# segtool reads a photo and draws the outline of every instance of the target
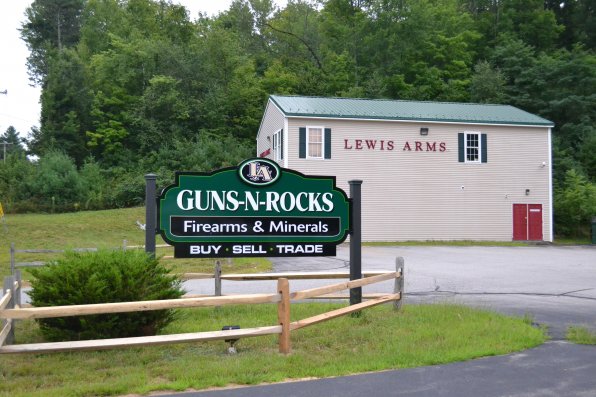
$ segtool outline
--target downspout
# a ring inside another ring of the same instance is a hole
[[[548,171],[549,185],[549,199],[550,221],[550,237],[549,241],[554,243],[554,229],[553,194],[553,178],[552,145],[552,127],[549,127],[548,132],[548,139],[549,161],[548,159],[549,165]]]

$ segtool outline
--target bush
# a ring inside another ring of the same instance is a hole
[[[108,185],[99,164],[92,158],[87,158],[79,172],[83,187],[84,195],[84,200],[83,209],[88,210],[97,210],[106,208]]]
[[[54,306],[169,299],[180,298],[183,293],[179,280],[174,276],[168,274],[168,269],[142,251],[101,251],[91,253],[68,252],[61,258],[44,267],[33,269],[32,289],[30,293],[32,306]],[[49,340],[74,340],[111,338],[154,335],[173,320],[174,310],[153,311],[53,318],[37,320],[44,335]]]
[[[123,208],[143,205],[145,200],[145,181],[143,173],[139,172],[123,172],[123,173],[115,176],[111,181],[111,185],[108,194],[108,208]]]
[[[555,190],[554,211],[557,234],[562,235],[581,237],[583,235],[589,236],[589,227],[592,217],[596,215],[596,184],[590,182],[586,177],[579,173],[574,169],[567,171],[563,185]]]
[[[0,161],[0,202],[3,205],[4,211],[13,213],[18,211],[18,205],[31,196],[27,183],[32,177],[35,171],[34,165],[27,159],[24,153],[17,152],[13,154],[8,155],[6,161]]]
[[[80,203],[83,197],[83,188],[82,183],[73,159],[61,152],[57,151],[49,152],[40,159],[36,169],[36,175],[30,182],[29,188],[32,192],[32,196],[37,199],[40,209],[45,209],[49,208],[52,212],[56,211],[60,212],[69,209],[74,209],[75,203]]]

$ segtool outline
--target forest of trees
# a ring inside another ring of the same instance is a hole
[[[269,0],[234,0],[228,10],[213,17],[189,15],[185,7],[158,0],[35,0],[29,8],[20,34],[30,49],[28,68],[32,83],[42,86],[40,127],[31,130],[25,147],[13,128],[0,136],[0,140],[10,140],[8,161],[0,164],[0,200],[9,211],[97,209],[141,204],[145,171],[157,172],[162,183],[170,183],[173,170],[207,170],[233,164],[254,154],[255,135],[269,94],[286,94],[511,104],[555,122],[553,136],[556,233],[562,235],[585,233],[591,216],[596,216],[596,2],[589,0],[292,0],[280,9]]]

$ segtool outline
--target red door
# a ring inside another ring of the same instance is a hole
[[[542,228],[542,204],[513,204],[513,240],[520,240],[524,241],[529,240],[540,241],[543,239]]]
[[[528,228],[527,209],[527,204],[513,204],[513,240],[527,240],[528,233],[527,232]]]
[[[528,240],[540,241],[543,240],[542,227],[542,204],[528,204]]]

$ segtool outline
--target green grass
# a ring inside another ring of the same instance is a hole
[[[582,327],[573,326],[568,328],[566,336],[568,340],[574,343],[581,344],[596,345],[596,332],[593,332],[586,328]]]
[[[144,244],[144,233],[136,224],[137,219],[144,223],[144,207],[98,211],[88,211],[59,214],[9,214],[5,216],[5,226],[0,224],[0,276],[8,275],[10,271],[10,258],[9,249],[11,241],[15,243],[17,249],[64,249],[97,247],[98,248],[114,248],[122,246],[125,239],[128,246]],[[213,272],[215,259],[163,259],[164,263],[171,267],[173,272]],[[225,260],[221,261],[224,273],[237,272],[257,272],[271,270],[271,263],[267,259],[259,258],[235,260],[232,265]],[[51,254],[31,254],[19,253],[16,258],[18,262],[47,261],[55,257]],[[169,247],[156,250],[158,255],[173,255],[173,249]],[[157,236],[157,244],[165,244],[159,235]]]
[[[586,237],[580,238],[582,237],[574,237],[576,238],[568,237],[555,237],[554,245],[588,245],[592,244],[590,238]]]
[[[403,241],[381,242],[364,242],[363,245],[368,246],[487,246],[510,247],[531,246],[537,243],[518,241],[483,241],[461,240],[452,241],[436,240],[428,240],[426,241]],[[586,245],[591,244],[590,240],[586,238],[564,238],[556,237],[553,243],[555,245]]]
[[[226,355],[227,344],[222,341],[127,349],[110,351],[0,356],[0,396],[75,396],[141,394],[159,390],[174,390],[201,389],[231,385],[249,385],[293,379],[326,377],[373,371],[439,364],[513,352],[541,344],[545,339],[544,332],[530,326],[523,320],[460,306],[444,305],[410,305],[395,313],[390,305],[365,310],[360,317],[346,316],[292,332],[292,352],[288,357],[277,353],[277,336],[267,336],[242,339],[237,343],[238,355]],[[277,310],[275,304],[182,310],[178,311],[178,319],[168,327],[164,333],[176,333],[217,330],[226,325],[239,325],[243,328],[276,324]],[[292,304],[292,320],[301,319],[342,306],[340,304]],[[16,332],[17,343],[36,342],[42,340],[34,321],[19,322]]]
[[[362,244],[366,246],[509,246],[528,246],[529,244],[525,242],[509,241],[483,241],[461,240],[454,241],[432,240],[428,240],[426,241],[415,241],[381,242],[366,242]]]

